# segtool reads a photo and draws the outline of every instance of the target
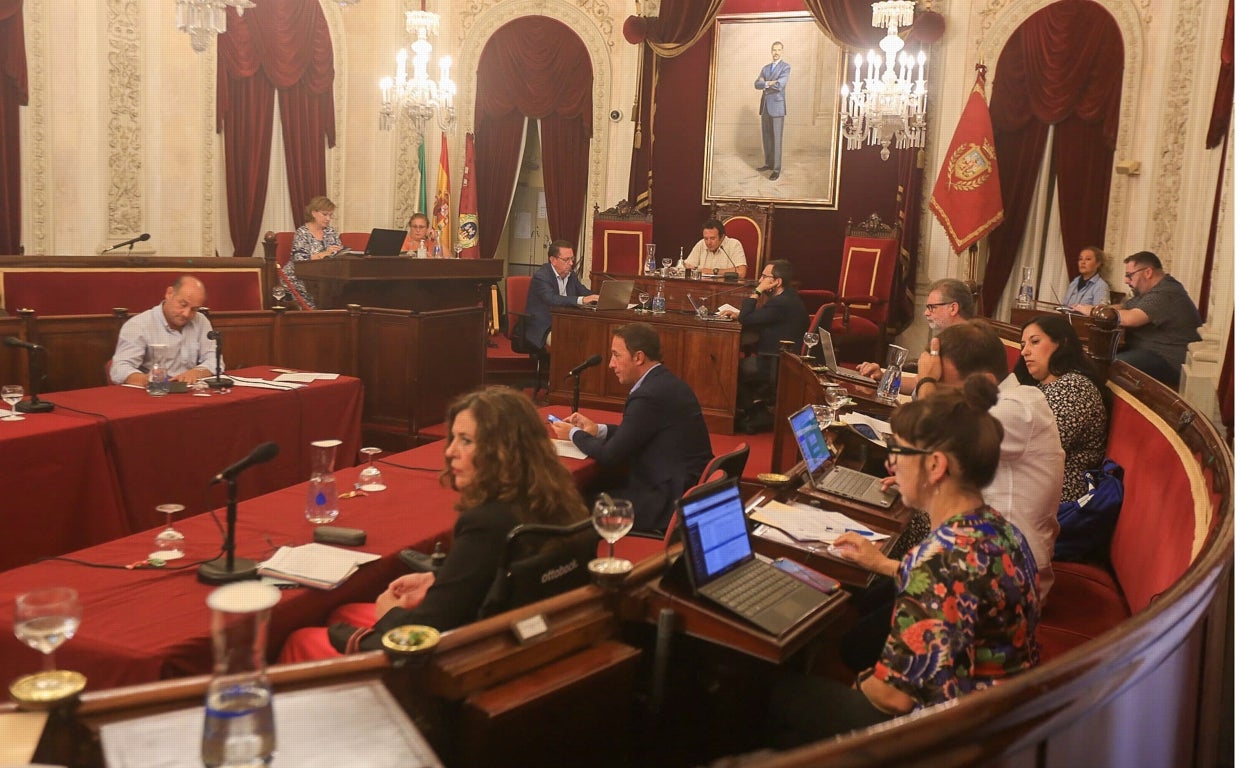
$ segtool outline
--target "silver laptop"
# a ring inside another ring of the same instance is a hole
[[[788,417],[799,449],[805,462],[812,485],[819,490],[853,500],[885,508],[891,507],[898,494],[894,491],[883,492],[881,479],[853,469],[838,466],[832,460],[834,456],[819,425],[812,405],[808,405]]]
[[[820,351],[820,361],[818,355],[814,355],[817,361],[826,368],[829,374],[852,382],[876,387],[877,383],[872,379],[857,372],[857,371],[839,366],[837,362],[830,333],[824,329],[819,330],[820,343],[817,347]]]
[[[597,303],[590,305],[583,305],[586,310],[612,310],[627,309],[635,284],[633,280],[610,280],[605,280],[600,291]]]

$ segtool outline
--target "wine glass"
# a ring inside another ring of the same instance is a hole
[[[645,289],[641,289],[638,294],[640,305],[639,311],[643,313],[648,312],[647,305],[651,298],[651,294]]]
[[[594,561],[591,565],[591,569],[602,574],[625,573],[633,567],[629,561],[614,557],[614,544],[632,529],[634,521],[634,514],[632,502],[624,499],[610,499],[604,496],[596,501],[593,510],[593,523],[600,536],[609,543],[608,558]]]
[[[829,384],[824,387],[823,392],[824,402],[830,410],[832,423],[838,421],[838,410],[850,401],[850,393],[846,388],[840,385],[833,384]]]
[[[379,447],[362,447],[359,452],[368,458],[368,465],[359,473],[357,481],[357,488],[368,493],[386,490],[381,471],[374,463],[375,457],[383,451]]]
[[[0,397],[9,407],[10,411],[8,415],[4,416],[2,420],[10,421],[21,420],[25,419],[16,410],[16,406],[22,399],[24,395],[24,389],[21,385],[13,384],[0,386]]]
[[[669,270],[672,265],[673,259],[669,257],[663,257],[661,260],[661,264],[663,269],[662,273],[664,277],[667,277]]]
[[[172,521],[175,514],[182,512],[185,508],[183,504],[167,503],[156,506],[156,511],[165,515],[166,521],[166,528],[159,532],[155,538],[156,551],[154,555],[159,559],[167,561],[184,557],[184,548],[185,536],[173,527]]]
[[[60,645],[73,637],[80,623],[81,609],[76,590],[65,587],[55,587],[34,590],[17,596],[14,617],[14,632],[18,639],[45,655],[43,667],[45,671],[55,670],[54,652]]]
[[[282,282],[277,281],[273,286],[271,290],[271,293],[276,302],[276,306],[280,306],[285,297],[289,294],[285,286]]]
[[[812,349],[820,343],[820,338],[818,332],[814,331],[808,331],[803,335],[804,351],[804,355],[808,356],[812,355]]]

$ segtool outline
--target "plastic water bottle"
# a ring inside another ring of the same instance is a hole
[[[652,308],[653,314],[660,315],[666,313],[666,300],[664,292],[664,285],[663,281],[659,281],[657,285],[657,290],[652,302]]]
[[[206,690],[204,721],[200,756],[206,768],[228,768],[257,767],[269,764],[277,747],[270,680],[267,675],[265,658],[270,610],[280,599],[279,591],[270,585],[248,581],[233,583],[213,591],[206,600],[212,611],[212,632],[214,659],[213,676]]]
[[[684,249],[682,245],[679,250],[679,258],[675,268],[677,274],[681,276],[686,276],[685,268]]]
[[[163,362],[157,360],[152,362],[150,369],[148,380],[147,391],[148,395],[157,397],[167,395],[170,389],[168,372]]]

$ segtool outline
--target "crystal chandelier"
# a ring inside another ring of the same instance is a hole
[[[399,111],[403,111],[416,125],[420,134],[426,123],[434,117],[442,131],[452,131],[455,125],[455,112],[453,103],[456,87],[450,76],[452,61],[447,55],[439,60],[440,78],[436,81],[429,78],[427,67],[433,50],[427,36],[439,33],[439,15],[425,11],[424,3],[422,10],[406,12],[406,31],[416,35],[416,40],[407,48],[401,48],[396,57],[397,69],[395,79],[386,76],[380,82],[382,101],[380,109],[380,130],[391,130]],[[412,51],[412,77],[407,73]]]
[[[177,29],[190,35],[192,48],[196,52],[204,52],[213,37],[226,31],[226,8],[230,6],[236,8],[239,16],[247,9],[254,8],[255,4],[249,0],[176,0],[176,23]]]
[[[869,50],[866,56],[866,78],[862,79],[862,56],[858,53],[854,59],[855,75],[851,90],[847,84],[841,88],[841,129],[849,150],[860,149],[863,143],[881,145],[880,158],[885,161],[890,157],[890,145],[894,142],[896,148],[924,147],[926,134],[925,109],[926,105],[925,54],[920,51],[916,57],[902,51],[905,43],[898,35],[899,27],[912,25],[915,5],[914,0],[884,0],[873,4],[872,26],[887,29],[887,34],[879,45],[886,57]],[[917,80],[912,79],[914,64],[917,69]]]

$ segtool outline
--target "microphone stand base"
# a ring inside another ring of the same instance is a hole
[[[55,408],[54,404],[46,401],[23,401],[16,404],[16,410],[21,413],[45,413],[50,412]]]
[[[215,376],[203,379],[206,383],[208,387],[212,389],[229,388],[233,386],[235,382],[233,380],[223,376]]]
[[[244,580],[250,580],[258,578],[256,561],[242,558],[235,558],[232,570],[228,569],[225,557],[221,557],[201,565],[197,572],[198,581],[205,584],[214,585],[224,584]]]

